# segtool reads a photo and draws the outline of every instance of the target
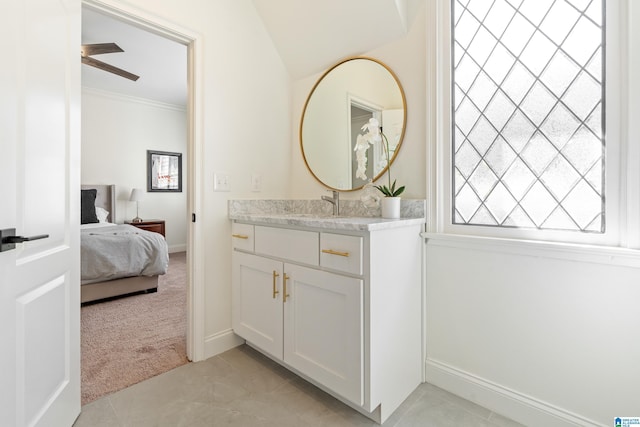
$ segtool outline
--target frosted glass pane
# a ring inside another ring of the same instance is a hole
[[[479,21],[468,12],[465,11],[461,16],[459,21],[456,27],[456,36],[455,40],[462,48],[466,49],[472,41],[473,37],[480,25]]]
[[[535,227],[535,225],[523,209],[518,205],[503,223],[504,226],[519,227],[524,227],[528,228]]]
[[[580,125],[580,123],[570,111],[563,104],[558,104],[551,112],[540,128],[544,135],[560,150],[569,140],[574,134],[577,129]]]
[[[541,133],[537,132],[523,151],[522,150],[521,157],[525,162],[538,177],[544,172],[544,170],[555,157],[558,153],[557,149],[544,137]]]
[[[515,56],[519,56],[535,30],[535,27],[521,15],[517,14],[507,28],[501,40],[501,41],[511,52]]]
[[[481,158],[473,148],[467,141],[461,147],[455,155],[456,157],[456,167],[463,176],[469,177],[481,159]]]
[[[486,118],[480,116],[480,118],[471,132],[468,138],[480,155],[484,155],[495,139],[498,133]]]
[[[580,178],[580,176],[567,160],[560,156],[559,156],[554,159],[541,176],[541,180],[544,184],[557,199],[560,200],[565,197],[568,193],[575,185]]]
[[[571,192],[563,202],[563,205],[568,212],[581,228],[588,226],[601,212],[601,198],[583,179]]]
[[[561,206],[557,207],[543,224],[545,228],[561,230],[579,230],[579,228],[575,222],[567,213]]]
[[[521,105],[521,108],[530,120],[536,125],[540,125],[557,102],[557,98],[552,95],[543,85],[536,82]]]
[[[498,225],[495,219],[486,207],[481,206],[471,219],[471,222],[475,224],[490,225]]]
[[[454,49],[453,69],[454,131],[453,179],[455,187],[453,217],[454,223],[544,228],[600,232],[604,229],[604,135],[603,28],[604,5],[602,0],[458,0],[453,3],[454,13],[453,43]]]
[[[474,125],[480,114],[480,113],[470,100],[466,97],[461,103],[456,112],[457,119],[456,120],[456,126],[466,135],[468,134]]]
[[[602,5],[601,0],[593,0],[588,8],[586,12],[587,16],[594,21],[597,25],[602,26]],[[571,3],[588,3],[588,0],[578,1],[577,0]]]
[[[485,17],[488,12],[492,2],[488,1],[469,1],[467,5],[467,9],[477,18],[482,21]]]
[[[533,36],[520,57],[520,59],[527,68],[534,74],[539,75],[546,66],[548,62],[555,53],[556,47],[542,32],[537,31]]]
[[[596,161],[601,161],[603,154],[603,147],[601,141],[590,132],[586,128],[582,127],[565,147],[562,151],[563,155],[567,158],[580,173],[584,173],[593,166]]]
[[[564,1],[558,0],[554,4],[549,12],[544,19],[540,27],[541,31],[545,34],[557,45],[561,44],[570,31],[572,27],[580,16],[579,12],[573,7]]]
[[[571,86],[561,100],[581,119],[585,119],[601,100],[601,86],[591,77],[586,73],[581,73]]]
[[[602,54],[599,50],[596,54],[588,64],[586,68],[590,75],[598,81],[598,83],[602,83]]]
[[[524,15],[535,25],[538,26],[554,1],[555,0],[524,0],[520,8],[520,12]]]
[[[469,220],[477,210],[481,203],[474,191],[473,191],[469,185],[465,185],[456,196],[456,209],[460,214],[465,221]]]
[[[550,214],[558,205],[557,201],[552,197],[547,189],[539,182],[536,182],[523,199],[520,204],[529,216],[537,226],[541,226]]]
[[[526,94],[531,88],[532,85],[535,80],[534,76],[521,64],[517,63],[502,84],[501,87],[510,98],[515,102],[520,103]]]
[[[515,106],[503,92],[499,91],[491,101],[485,110],[485,115],[493,124],[496,129],[501,130],[514,112],[515,110]]]
[[[536,128],[528,118],[520,111],[516,111],[502,131],[501,133],[504,139],[513,147],[516,152],[520,152],[529,141],[536,130]]]
[[[483,27],[480,27],[468,49],[468,53],[481,67],[486,61],[497,42],[496,38]]]
[[[485,160],[496,174],[501,177],[505,173],[516,157],[516,153],[503,138],[499,138],[491,147],[485,157]]]
[[[511,166],[505,174],[502,181],[512,194],[519,200],[525,195],[537,178],[521,159],[517,159]]]
[[[504,0],[496,0],[489,13],[484,21],[485,26],[494,36],[499,38],[505,30],[509,22],[515,13],[514,7]]]
[[[513,66],[515,58],[504,46],[500,44],[495,49],[487,61],[484,65],[483,70],[489,75],[492,80],[498,84],[502,82]]]
[[[559,98],[567,89],[571,83],[576,77],[580,69],[577,64],[573,61],[563,52],[558,51],[554,56],[541,76],[541,81]]]
[[[473,173],[468,182],[472,187],[480,199],[483,199],[490,193],[494,186],[498,181],[498,179],[485,162],[481,162]]]
[[[473,102],[480,110],[484,110],[491,98],[495,93],[498,88],[493,82],[487,75],[485,72],[481,72],[474,83],[469,92],[469,96]]]
[[[578,22],[574,29],[563,44],[562,48],[567,54],[573,58],[580,64],[586,64],[591,57],[600,46],[602,42],[602,30],[586,18],[582,17]]]
[[[499,183],[487,199],[485,205],[496,219],[498,223],[502,223],[516,206],[517,202],[505,187],[503,184]]]
[[[455,81],[456,85],[460,87],[463,91],[467,91],[475,79],[477,75],[481,68],[473,61],[469,55],[465,55],[461,60],[459,64],[455,69]]]

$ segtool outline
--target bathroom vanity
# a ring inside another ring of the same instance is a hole
[[[229,211],[232,222],[232,323],[235,333],[264,354],[376,421],[383,422],[422,381],[421,309],[422,305],[421,270],[422,247],[420,233],[424,226],[424,217],[395,220],[297,213],[276,214],[270,213],[239,214]]]

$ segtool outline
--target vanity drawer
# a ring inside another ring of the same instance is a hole
[[[306,264],[318,266],[319,261],[319,235],[317,232],[260,226],[255,226],[255,253],[272,256]]]
[[[349,273],[361,275],[363,272],[362,251],[363,253],[363,238],[359,236],[355,236],[326,233],[321,233],[320,240],[320,266]]]
[[[252,252],[254,251],[254,227],[253,225],[237,223],[232,223],[232,247],[235,249],[239,249]]]

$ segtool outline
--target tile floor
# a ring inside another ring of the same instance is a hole
[[[74,427],[177,426],[275,426],[279,427],[352,426],[377,426],[375,423],[247,346],[241,346],[204,361],[185,365],[85,405]],[[467,401],[429,384],[422,384],[383,425],[433,427],[447,426],[466,427],[513,427],[521,425],[480,406]]]

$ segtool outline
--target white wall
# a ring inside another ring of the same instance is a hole
[[[202,78],[202,86],[197,89],[203,115],[196,124],[198,143],[204,144],[202,155],[194,160],[203,174],[196,190],[202,197],[202,205],[196,207],[198,219],[194,229],[204,242],[203,271],[204,291],[204,325],[195,325],[205,331],[204,354],[195,357],[208,357],[235,344],[231,330],[231,264],[230,237],[231,225],[227,215],[227,200],[241,198],[286,198],[290,172],[290,90],[288,74],[250,0],[185,0],[178,2],[171,0],[128,0],[124,9],[182,28],[198,37],[200,67],[194,71]],[[216,171],[229,174],[231,192],[213,192],[213,176]],[[252,172],[262,175],[262,192],[251,193],[250,179]],[[108,0],[109,5],[121,5],[115,0]]]
[[[434,238],[427,246],[427,361],[429,381],[489,407],[528,425],[562,426],[575,425],[613,425],[613,417],[639,413],[640,355],[640,269],[614,263],[624,258],[611,254],[566,257],[567,253],[549,248],[522,250],[515,245],[488,244],[459,239]]]
[[[165,219],[166,237],[170,252],[185,251],[187,239],[187,184],[186,180],[187,132],[187,117],[184,109],[139,99],[83,88],[82,97],[82,184],[115,184],[117,193],[115,222],[120,223],[136,217],[136,203],[128,201],[132,187],[144,189],[144,199],[139,202],[139,216],[144,219]],[[151,150],[178,152],[183,154],[183,191],[179,193],[147,193],[147,151]]]

